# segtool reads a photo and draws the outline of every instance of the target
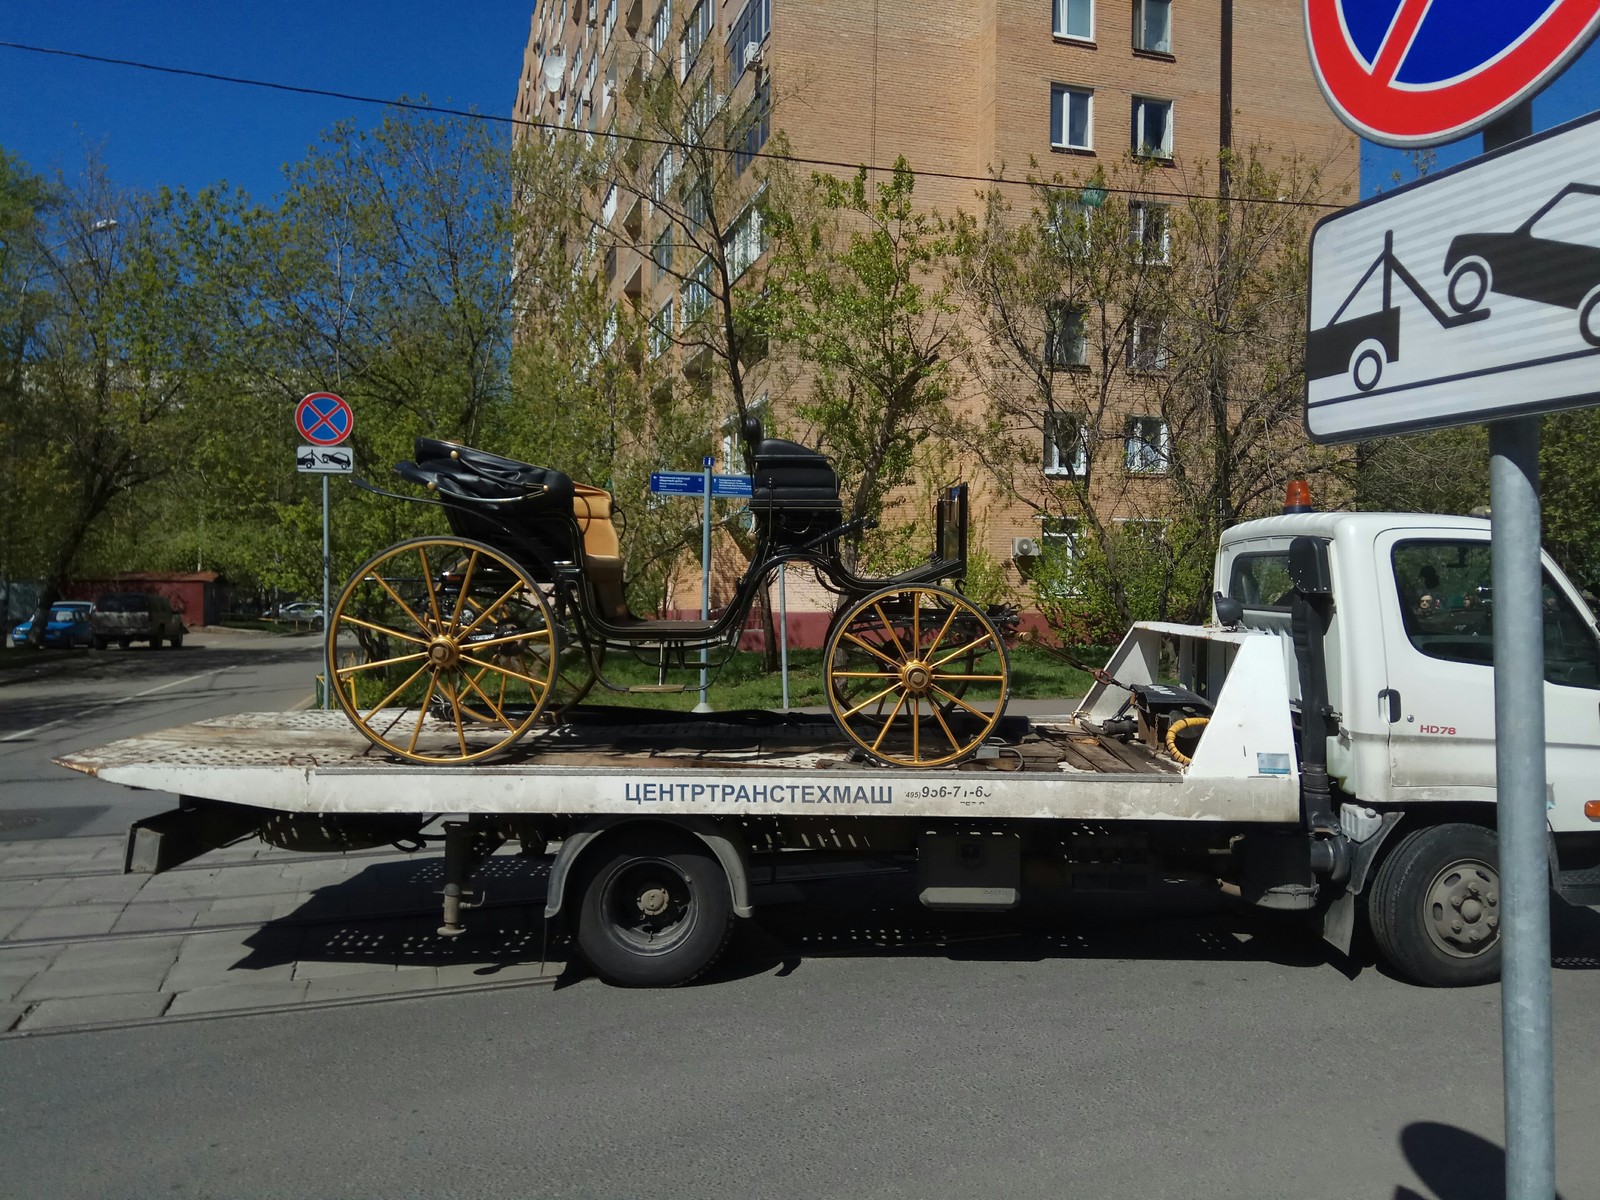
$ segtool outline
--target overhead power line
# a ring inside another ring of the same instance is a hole
[[[234,85],[454,117],[528,129],[599,136],[664,147],[675,147],[681,144],[670,139],[610,130],[598,132],[571,126],[402,99],[392,99],[173,66],[0,40],[0,48]],[[1331,202],[1301,200],[1284,197],[1246,197],[1137,188],[1125,188],[1094,184],[1102,192],[1179,199],[1230,200],[1235,202],[1336,210],[1347,206]],[[747,153],[728,147],[707,147],[710,151],[754,159],[855,172],[860,170],[889,171],[888,167],[761,151]],[[1082,191],[1084,185],[1058,184],[1042,181],[912,168],[917,177],[990,185],[1035,186],[1050,190]]]

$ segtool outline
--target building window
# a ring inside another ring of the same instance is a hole
[[[716,114],[720,97],[712,91],[712,81],[707,77],[694,92],[685,108],[685,118],[684,141],[696,145],[704,135]]]
[[[1136,49],[1156,53],[1171,54],[1171,0],[1136,0],[1134,16],[1134,45]]]
[[[672,273],[674,245],[672,228],[669,224],[654,240],[651,257],[654,265],[653,281],[658,282]]]
[[[724,256],[730,281],[737,281],[761,256],[767,248],[768,240],[759,208],[753,203],[735,220],[731,229],[724,239]]]
[[[1168,262],[1170,249],[1170,228],[1167,205],[1144,202],[1131,202],[1130,207],[1129,239],[1139,261],[1146,263],[1161,264]]]
[[[659,56],[664,54],[669,37],[672,23],[671,0],[664,0],[653,19],[650,40],[650,47]]]
[[[1051,145],[1057,148],[1088,150],[1092,148],[1091,110],[1092,106],[1092,91],[1058,85],[1051,85]]]
[[[689,13],[680,46],[680,79],[687,81],[702,48],[711,30],[714,17],[714,10],[711,0],[700,0]]]
[[[675,175],[672,152],[669,147],[662,155],[652,172],[651,179],[651,195],[654,202],[658,205],[664,204],[669,195]]]
[[[733,21],[727,41],[731,69],[730,74],[730,87],[740,79],[751,64],[747,52],[751,45],[758,47],[766,40],[770,31],[770,0],[747,0],[745,7]]]
[[[682,323],[686,327],[693,323],[710,307],[712,300],[713,265],[709,258],[702,260],[685,281],[682,290]]]
[[[1088,204],[1068,199],[1061,193],[1051,193],[1044,224],[1050,247],[1058,255],[1069,256],[1086,252],[1090,247],[1094,208]]]
[[[1053,302],[1045,307],[1045,331],[1044,356],[1046,365],[1051,368],[1083,367],[1087,362],[1087,348],[1085,328],[1085,314],[1082,306],[1063,302]]]
[[[770,134],[771,115],[770,92],[770,79],[762,75],[750,104],[741,118],[733,138],[733,160],[736,172],[742,174],[765,144]]]
[[[1158,474],[1167,471],[1170,450],[1168,425],[1160,417],[1128,417],[1125,428],[1125,468],[1129,474]]]
[[[1167,353],[1163,341],[1160,323],[1136,319],[1133,324],[1128,353],[1128,365],[1133,372],[1154,373],[1165,370],[1167,366]]]
[[[1046,475],[1086,478],[1089,470],[1088,433],[1086,426],[1078,417],[1068,414],[1051,412],[1046,414],[1044,419],[1043,468]]]
[[[1079,517],[1046,517],[1042,518],[1040,562],[1035,566],[1032,583],[1043,596],[1062,598],[1078,595],[1080,588],[1076,575],[1082,556],[1082,522]]]
[[[692,229],[701,229],[709,223],[711,210],[711,201],[708,181],[703,175],[693,179],[684,192],[683,200],[685,221]]]
[[[1139,97],[1133,99],[1132,146],[1134,154],[1163,159],[1172,159],[1172,125],[1172,103],[1168,101]]]
[[[655,358],[667,352],[673,344],[674,324],[673,302],[669,298],[651,319],[649,333],[649,345],[651,357]]]
[[[618,10],[618,0],[609,0],[603,23],[603,42],[608,43],[613,31],[616,22]]]
[[[1053,30],[1056,36],[1088,41],[1093,39],[1093,0],[1053,0],[1054,19]]]

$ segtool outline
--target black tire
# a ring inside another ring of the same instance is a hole
[[[181,649],[183,644],[184,635],[184,631],[181,626],[172,633],[170,641],[171,647],[175,650]]]
[[[1367,901],[1368,922],[1380,955],[1398,972],[1415,983],[1435,987],[1469,986],[1494,982],[1500,975],[1502,957],[1497,838],[1491,830],[1466,823],[1447,823],[1417,830],[1404,837],[1385,858],[1375,877]]]
[[[132,641],[131,639],[123,638],[118,641],[119,648],[125,651],[131,649]]]
[[[667,830],[621,832],[591,848],[581,876],[577,944],[598,975],[608,983],[626,987],[666,987],[683,985],[698,977],[716,961],[730,936],[733,918],[728,879],[712,852],[695,837]],[[655,915],[646,911],[653,903],[664,905]]]
[[[158,650],[162,647],[163,641],[161,634],[157,631],[152,631],[149,640],[149,649],[154,650]]]
[[[92,648],[98,651],[106,649],[108,644],[107,639],[97,636],[92,639]]]

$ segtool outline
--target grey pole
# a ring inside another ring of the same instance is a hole
[[[703,460],[702,486],[703,492],[702,593],[701,621],[707,620],[709,613],[709,598],[711,535],[711,479],[713,458],[706,455]],[[713,711],[707,700],[708,677],[707,666],[707,650],[702,648],[700,654],[701,661],[699,694],[700,698],[693,711],[699,713],[707,713]]]
[[[782,564],[779,569],[780,631],[781,674],[782,686],[782,707],[787,712],[790,707],[786,593],[786,564]]]
[[[330,602],[331,582],[330,574],[331,568],[329,522],[329,478],[325,473],[322,478],[323,522],[323,546],[322,550],[323,600],[322,604],[324,644],[324,663],[322,697],[324,711],[331,708],[331,689],[334,684],[328,634],[331,624]]]
[[[1539,461],[1540,425],[1536,415],[1489,425],[1494,633],[1497,815],[1502,908],[1502,1021],[1507,1200],[1548,1200],[1555,1195],[1554,1110],[1544,698],[1544,675]],[[1526,102],[1483,132],[1486,152],[1531,134],[1531,105]]]

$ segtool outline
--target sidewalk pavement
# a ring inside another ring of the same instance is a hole
[[[116,837],[0,841],[0,1038],[445,993],[551,982],[563,970],[565,947],[546,946],[543,913],[546,862],[503,853],[487,861],[473,877],[488,906],[467,913],[467,933],[455,939],[438,936],[442,855],[381,850],[339,855],[284,852],[255,841],[216,851],[159,876],[122,875],[123,839]]]

